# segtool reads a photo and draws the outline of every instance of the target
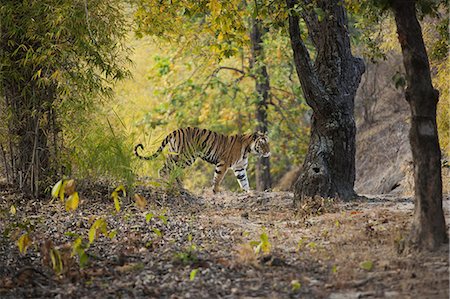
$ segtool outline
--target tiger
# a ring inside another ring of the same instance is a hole
[[[240,134],[229,136],[205,129],[194,127],[189,127],[185,128],[180,128],[167,135],[156,152],[149,156],[141,156],[138,152],[139,149],[144,150],[143,144],[137,144],[134,149],[134,153],[138,158],[146,160],[152,160],[159,156],[167,145],[171,154],[167,157],[160,174],[166,175],[176,166],[182,168],[192,165],[199,158],[211,164],[215,165],[215,171],[212,186],[213,193],[218,193],[220,184],[229,168],[231,168],[234,172],[240,187],[245,191],[249,193],[250,188],[247,175],[248,157],[249,153],[253,153],[263,157],[268,157],[271,155],[267,133],[256,132],[251,134]]]

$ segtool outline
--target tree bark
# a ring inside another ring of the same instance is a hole
[[[258,97],[256,114],[257,124],[257,130],[264,133],[268,133],[268,123],[267,112],[269,100],[270,82],[268,72],[263,60],[262,34],[263,35],[260,21],[252,18],[252,30],[250,35],[251,47],[251,53],[250,66],[255,78],[255,89]],[[270,161],[269,157],[261,157],[257,159],[256,168],[256,190],[263,191],[270,189],[272,184],[270,169]]]
[[[356,127],[354,117],[354,98],[362,75],[365,69],[362,59],[353,57],[351,52],[349,36],[347,28],[347,17],[342,2],[338,0],[321,0],[314,2],[316,7],[321,9],[323,13],[320,19],[315,10],[308,5],[299,12],[296,6],[297,0],[286,0],[289,11],[289,31],[296,69],[307,104],[313,109],[310,141],[307,155],[300,175],[294,186],[294,201],[300,201],[306,197],[313,197],[317,195],[326,198],[340,198],[346,200],[355,197],[354,187],[355,175],[355,141]],[[305,20],[310,38],[316,49],[317,56],[313,64],[301,35],[299,23],[299,14]],[[313,4],[304,0],[305,4]]]
[[[405,96],[410,106],[412,118],[409,138],[411,146],[414,165],[415,199],[415,207],[412,228],[408,240],[410,247],[417,249],[435,250],[442,244],[448,242],[442,204],[441,154],[439,144],[436,120],[436,111],[439,94],[432,85],[429,62],[424,43],[421,28],[416,16],[415,1],[411,0],[392,1],[392,8],[394,12],[399,42],[401,46],[408,85],[405,92]]]

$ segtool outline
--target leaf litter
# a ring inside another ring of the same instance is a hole
[[[61,202],[48,199],[30,200],[7,189],[0,192],[0,227],[2,234],[0,245],[0,298],[43,297],[68,297],[85,298],[100,297],[143,298],[359,298],[448,298],[448,247],[433,253],[408,254],[401,251],[412,218],[413,206],[412,200],[386,197],[362,198],[352,202],[308,201],[297,210],[293,205],[292,194],[288,192],[252,192],[248,194],[225,192],[213,195],[208,192],[197,195],[181,192],[169,194],[158,188],[137,188],[132,196],[120,198],[120,212],[114,202],[113,187],[95,185],[86,190],[80,189],[78,207],[69,213]],[[16,207],[16,213],[11,213],[11,206]],[[443,202],[448,206],[449,198]]]

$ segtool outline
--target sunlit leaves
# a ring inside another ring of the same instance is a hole
[[[193,281],[195,278],[197,274],[198,270],[199,269],[193,269],[190,273],[189,277],[190,281]]]
[[[150,222],[154,215],[153,213],[147,213],[145,216],[146,223],[149,223]]]
[[[101,233],[106,236],[108,236],[107,225],[106,220],[103,218],[98,218],[93,224],[89,230],[88,236],[89,240],[89,244],[93,243],[98,234]]]
[[[294,292],[298,292],[296,291],[300,290],[301,286],[301,283],[297,280],[292,280],[291,283],[291,290]]]
[[[51,194],[54,199],[59,197],[61,202],[64,202],[66,211],[71,212],[75,211],[78,207],[79,203],[79,196],[78,192],[75,192],[75,180],[71,179],[67,180],[68,179],[62,179],[56,183],[52,188]],[[66,195],[69,196],[65,202],[64,201]]]
[[[75,192],[71,194],[65,203],[65,207],[67,212],[75,211],[77,208],[79,204],[79,197],[78,192]]]
[[[120,185],[112,192],[111,196],[114,202],[114,205],[117,212],[120,212],[121,208],[121,206],[119,197],[119,193],[120,191],[125,198],[126,196],[126,191],[124,186],[123,185]]]
[[[159,237],[162,237],[162,232],[157,228],[152,228],[153,232]]]
[[[15,1],[2,3],[2,33],[0,42],[3,46],[0,55],[3,77],[9,80],[2,82],[2,88],[13,88],[26,99],[30,101],[26,104],[47,104],[60,112],[59,99],[72,99],[64,104],[75,104],[77,109],[92,101],[96,94],[107,94],[111,83],[126,76],[127,72],[124,68],[126,61],[126,49],[123,40],[128,29],[123,1],[115,0],[90,0],[74,2],[47,0],[27,2]],[[52,88],[52,93],[46,91],[47,86]]]
[[[10,210],[10,214],[14,216],[15,214],[16,216],[17,211],[15,206],[13,205],[11,205]]]
[[[338,272],[338,268],[337,265],[333,265],[331,271],[334,275],[335,274]]]
[[[258,254],[262,251],[265,255],[266,254],[270,253],[272,245],[271,244],[269,240],[269,237],[266,231],[264,230],[260,235],[260,240],[258,241],[251,241],[250,244],[252,246],[255,253]]]
[[[60,180],[54,185],[52,189],[51,194],[53,198],[57,198],[61,196],[60,193],[63,192],[62,183],[63,185],[63,180]],[[62,198],[64,198],[64,193],[62,193]]]

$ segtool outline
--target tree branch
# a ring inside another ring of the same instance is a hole
[[[328,95],[325,91],[324,87],[320,81],[314,68],[308,51],[301,37],[301,32],[299,24],[299,17],[295,10],[296,0],[286,0],[288,8],[289,18],[289,32],[296,70],[299,78],[306,101],[316,114],[321,115],[325,114],[326,115],[331,113],[335,104],[330,100]]]

